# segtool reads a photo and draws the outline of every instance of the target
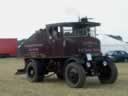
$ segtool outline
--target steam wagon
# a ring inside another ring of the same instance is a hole
[[[18,70],[17,74],[21,72],[26,74],[29,81],[33,82],[37,82],[42,81],[49,72],[54,72],[57,76],[59,79],[63,79],[70,87],[76,88],[83,87],[85,82],[86,78],[90,76],[97,76],[99,80],[102,84],[111,84],[115,82],[117,78],[118,74],[117,68],[115,64],[107,57],[102,55],[100,46],[100,42],[96,37],[96,27],[101,25],[97,22],[91,22],[86,18],[80,18],[82,19],[77,22],[66,22],[50,24],[46,25],[46,29],[41,29],[39,30],[24,42],[23,46],[24,52],[24,57],[25,65],[24,69],[22,69]]]

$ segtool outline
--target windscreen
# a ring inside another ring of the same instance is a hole
[[[65,37],[70,36],[79,36],[92,37],[96,37],[96,27],[83,27],[79,26],[71,27],[73,26],[68,27],[70,26],[66,27],[67,26],[63,27],[63,32]]]

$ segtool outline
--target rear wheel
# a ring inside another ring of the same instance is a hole
[[[81,64],[77,64],[76,62],[72,62],[68,64],[67,65],[65,69],[65,80],[66,82],[70,87],[77,88],[83,87],[85,82],[85,75],[86,77],[84,69]]]
[[[43,80],[44,74],[43,76],[43,72],[42,68],[43,70],[42,65],[38,60],[32,60],[27,66],[26,71],[27,77],[29,81],[34,82],[38,82]]]
[[[117,80],[118,74],[117,68],[115,64],[109,59],[108,59],[105,61],[106,63],[105,67],[104,64],[100,69],[100,73],[99,77],[98,77],[101,83],[105,84],[109,84],[113,83]]]

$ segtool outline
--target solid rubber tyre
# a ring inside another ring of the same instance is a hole
[[[118,71],[116,66],[110,59],[106,59],[107,64],[108,62],[107,66],[102,66],[100,69],[100,75],[98,77],[101,83],[104,84],[110,84],[114,83],[117,79],[118,75]]]
[[[29,62],[28,66],[27,64],[26,72],[28,80],[32,82],[38,82],[43,80],[44,74],[43,76],[43,72],[42,68],[43,70],[42,65],[38,60],[31,60],[33,61]]]
[[[65,80],[67,84],[68,85],[73,88],[80,88],[84,86],[85,80],[86,74],[85,76],[85,71],[82,65],[75,62],[70,62],[72,63],[67,64],[65,70]]]

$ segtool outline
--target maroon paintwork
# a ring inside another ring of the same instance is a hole
[[[85,54],[87,53],[91,53],[93,55],[98,56],[96,55],[101,55],[100,48],[100,41],[97,39],[93,37],[87,36],[64,36],[64,33],[61,27],[60,31],[62,31],[58,33],[58,37],[56,38],[55,38],[50,35],[54,33],[50,33],[50,28],[56,27],[58,26],[62,27],[63,26],[70,26],[72,25],[77,27],[82,26],[87,26],[91,27],[93,26],[97,26],[101,25],[99,23],[91,22],[82,23],[80,22],[70,22],[68,23],[62,23],[50,24],[46,26],[46,29],[42,29],[37,32],[34,34],[24,43],[23,48],[24,52],[23,52],[25,57],[28,58],[60,58],[64,58],[72,56],[77,56],[83,53]],[[75,31],[75,28],[74,29]]]
[[[55,40],[54,39],[52,40],[44,41],[36,43],[37,42],[30,44],[28,44],[24,45],[25,55],[25,56],[40,57],[47,57],[45,58],[49,57],[52,58],[59,57],[57,58],[65,57],[74,56],[84,52],[85,53],[94,53],[92,54],[96,55],[100,54],[100,44],[99,40],[90,37],[88,38],[82,37],[84,38],[78,37],[73,37],[71,38],[72,37],[68,38]]]

